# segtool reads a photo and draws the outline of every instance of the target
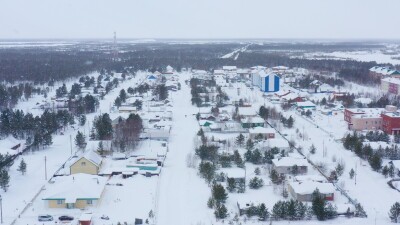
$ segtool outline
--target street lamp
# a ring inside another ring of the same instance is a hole
[[[0,194],[0,212],[1,220],[1,224],[3,224],[3,218],[2,205],[2,197]]]

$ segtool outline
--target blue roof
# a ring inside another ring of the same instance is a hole
[[[153,80],[157,79],[154,75],[150,75],[149,74],[148,79],[153,79]]]

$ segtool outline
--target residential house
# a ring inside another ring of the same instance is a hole
[[[281,158],[277,158],[272,160],[272,167],[280,174],[288,174],[292,173],[303,174],[307,173],[308,169],[308,163],[306,159],[302,158],[287,157],[283,157]],[[297,171],[295,172],[293,171],[293,167],[294,167],[297,166]]]
[[[88,207],[93,207],[97,205],[102,196],[103,190],[108,178],[99,176],[79,173],[74,175],[66,176],[62,176],[54,177],[51,183],[47,184],[44,192],[42,200],[44,200],[48,208],[65,208],[74,209],[72,208],[84,209]]]
[[[268,151],[274,148],[276,148],[280,151],[278,152],[284,152],[286,155],[290,150],[290,146],[288,141],[282,138],[271,138],[273,139],[269,139],[258,142],[255,146],[255,148],[257,148],[262,151]]]
[[[249,134],[250,138],[255,139],[257,137],[262,136],[264,140],[265,139],[270,139],[275,138],[275,133],[276,133],[275,129],[271,128],[261,127],[257,126],[249,129]]]
[[[309,181],[306,181],[302,182],[290,182],[288,185],[288,190],[293,199],[300,201],[312,202],[313,198],[313,194],[316,189],[317,189],[324,198],[329,201],[333,201],[334,199],[335,188],[334,188],[333,184],[329,183],[324,183]]]
[[[96,175],[98,174],[102,163],[102,158],[100,155],[93,151],[89,150],[82,156],[78,158],[75,162],[71,164],[70,169],[70,174],[76,174],[80,173]]]
[[[316,109],[316,105],[310,101],[306,101],[304,102],[296,102],[295,104],[298,109],[305,110],[314,110]]]
[[[241,124],[243,128],[247,128],[260,127],[264,127],[265,123],[265,120],[258,116],[254,117],[246,118],[241,119]]]

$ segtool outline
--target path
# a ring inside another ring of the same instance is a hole
[[[206,224],[210,224],[210,212],[208,212],[206,204],[210,193],[209,188],[204,181],[197,174],[197,170],[186,167],[186,157],[188,153],[194,152],[194,139],[198,125],[194,115],[199,110],[191,105],[190,96],[190,87],[181,82],[183,89],[173,94],[173,103],[174,123],[172,128],[168,155],[163,168],[159,183],[158,204],[156,211],[157,220],[157,224],[162,225],[174,224],[175,225],[185,225],[198,224],[200,221]]]

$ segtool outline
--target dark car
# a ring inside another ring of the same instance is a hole
[[[74,217],[66,215],[62,215],[64,216],[60,216],[58,219],[61,221],[70,221],[74,220]]]

